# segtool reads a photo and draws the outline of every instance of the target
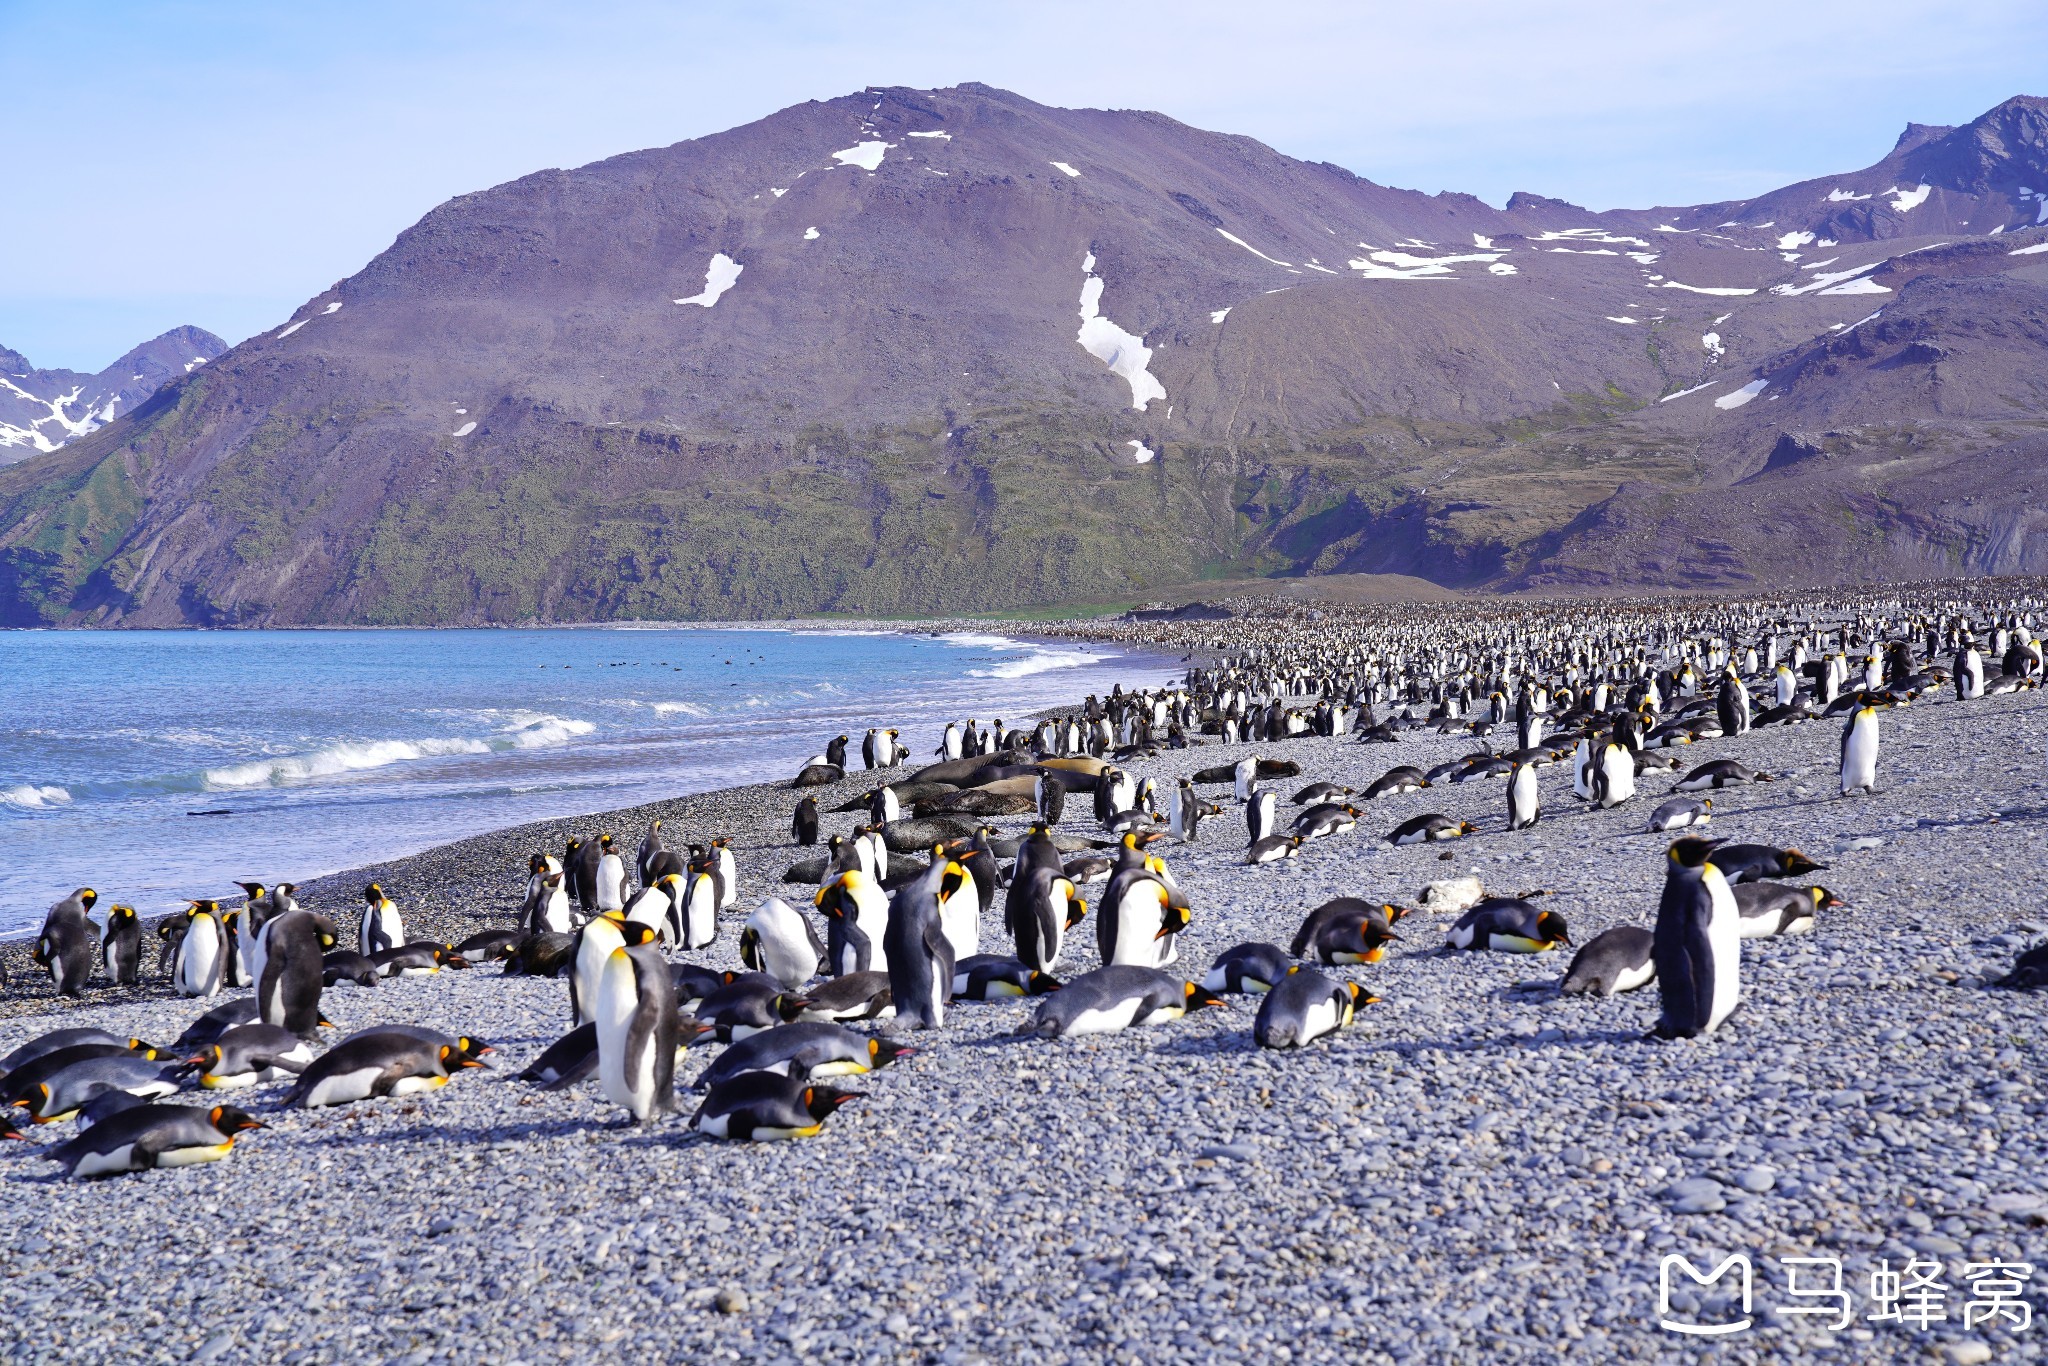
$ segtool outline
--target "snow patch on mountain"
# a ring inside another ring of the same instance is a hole
[[[1858,194],[1852,191],[1839,188],[1831,189],[1827,197],[1828,202],[1836,203],[1862,201],[1873,197],[1869,194]]]
[[[1842,271],[1820,273],[1801,285],[1783,284],[1770,287],[1772,294],[1789,297],[1813,293],[1823,293],[1834,292],[1834,287],[1876,269],[1883,262],[1874,262]]]
[[[1078,178],[1082,173],[1068,163],[1061,161],[1051,161],[1050,164],[1070,177]]]
[[[1475,253],[1430,257],[1424,257],[1393,250],[1374,250],[1369,248],[1367,257],[1350,259],[1347,264],[1365,278],[1407,280],[1434,278],[1456,278],[1453,268],[1456,264],[1469,262],[1496,263],[1505,252]]]
[[[1134,439],[1126,443],[1132,448],[1133,458],[1138,464],[1149,463],[1155,458],[1156,452]]]
[[[1745,405],[1754,399],[1768,387],[1768,380],[1755,380],[1746,384],[1739,389],[1714,401],[1715,407],[1725,410],[1731,410]]]
[[[1745,296],[1757,294],[1758,289],[1750,287],[1709,287],[1697,286],[1666,280],[1661,283],[1662,288],[1676,289],[1704,295],[1721,296]]]
[[[1101,314],[1100,301],[1105,285],[1102,278],[1094,274],[1095,256],[1090,252],[1083,261],[1084,281],[1080,297],[1081,325],[1076,339],[1082,346],[1131,386],[1133,409],[1143,412],[1150,402],[1167,398],[1164,388],[1148,369],[1152,351],[1144,345],[1142,337],[1128,331]]]
[[[886,151],[895,145],[886,141],[872,140],[860,142],[856,146],[832,153],[832,157],[843,166],[854,167],[872,172],[879,168]]]
[[[713,254],[706,272],[704,290],[691,297],[674,299],[674,304],[698,304],[708,309],[714,306],[720,297],[734,286],[744,269],[743,265],[722,252]]]
[[[1215,230],[1223,237],[1234,244],[1270,263],[1290,269],[1294,268],[1291,263],[1278,260],[1258,250],[1242,239],[1220,227]]]
[[[1927,199],[1931,193],[1931,186],[1925,183],[1921,183],[1911,190],[1903,190],[1896,186],[1885,192],[1893,197],[1889,201],[1895,211],[1903,214],[1917,207]]]

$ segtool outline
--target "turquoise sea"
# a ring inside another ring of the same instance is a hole
[[[235,895],[234,880],[297,881],[502,826],[787,776],[841,731],[858,743],[867,726],[898,726],[918,763],[927,761],[948,719],[1017,720],[1035,710],[1178,676],[1179,661],[1110,647],[984,635],[611,627],[554,629],[175,632],[0,631],[0,935],[34,929],[50,903],[82,884],[153,915],[194,897]]]

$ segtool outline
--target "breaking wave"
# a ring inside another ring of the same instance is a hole
[[[553,747],[595,730],[592,722],[543,714],[523,714],[489,738],[427,738],[412,740],[393,739],[341,742],[306,753],[253,760],[206,770],[203,776],[203,790],[222,791],[293,785],[311,780],[429,758]]]

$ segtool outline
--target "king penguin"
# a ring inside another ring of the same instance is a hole
[[[1853,712],[1843,731],[1840,744],[1841,762],[1840,779],[1842,795],[1846,796],[1856,792],[1874,793],[1879,749],[1879,721],[1876,706],[1866,703]]]
[[[944,1006],[951,995],[955,958],[942,921],[944,902],[972,881],[962,866],[937,851],[927,872],[891,897],[883,938],[890,988],[898,1019],[916,1028],[934,1029],[944,1026]]]
[[[220,992],[225,968],[225,940],[217,901],[193,901],[188,912],[188,925],[178,951],[173,977],[173,985],[178,994],[189,997],[210,997]]]
[[[401,916],[395,904],[388,898],[379,884],[373,882],[366,887],[363,894],[364,905],[359,928],[359,952],[368,957],[384,950],[401,946],[406,942]]]
[[[1533,827],[1540,818],[1540,808],[1538,786],[1534,767],[1526,761],[1517,761],[1512,769],[1507,787],[1508,829],[1521,830]]]
[[[134,909],[124,905],[116,905],[108,912],[108,926],[102,948],[105,971],[111,983],[121,986],[132,986],[138,982],[141,956],[141,921]]]
[[[809,920],[780,898],[771,896],[753,913],[742,930],[739,945],[741,960],[750,970],[768,973],[792,991],[798,988],[816,973],[826,952]]]
[[[88,913],[98,897],[95,890],[81,887],[70,896],[54,904],[48,913],[34,951],[34,960],[48,971],[59,995],[76,997],[81,995],[100,949],[99,934]]]
[[[265,1024],[280,1027],[302,1038],[311,1039],[321,1021],[320,1007],[324,978],[324,938],[331,944],[332,936],[324,933],[321,918],[308,911],[296,910],[266,921],[261,936],[264,948],[262,972],[255,984],[259,1018]]]
[[[599,1076],[607,1098],[627,1109],[636,1121],[644,1125],[669,1114],[675,1109],[674,1066],[681,1035],[680,1016],[668,963],[655,945],[645,943],[615,948],[604,964],[597,987],[595,1018]]]
[[[1739,1003],[1740,947],[1740,911],[1727,880],[1710,859],[1717,842],[1689,836],[1676,841],[1667,852],[1666,880],[1653,933],[1652,960],[1662,999],[1662,1013],[1654,1031],[1661,1038],[1693,1037],[1717,1030]]]

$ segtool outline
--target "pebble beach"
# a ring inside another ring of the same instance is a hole
[[[1681,748],[1679,772],[1646,774],[1634,802],[1597,812],[1572,799],[1568,763],[1541,770],[1542,823],[1507,833],[1503,781],[1487,778],[1366,802],[1356,831],[1307,844],[1293,862],[1245,867],[1243,818],[1226,785],[1201,789],[1224,808],[1195,843],[1158,845],[1194,910],[1174,969],[1197,981],[1217,952],[1248,939],[1286,944],[1308,910],[1339,894],[1413,906],[1425,883],[1472,874],[1492,893],[1544,891],[1580,946],[1606,927],[1654,921],[1669,835],[1641,834],[1647,814],[1693,763],[1734,757],[1777,780],[1713,792],[1712,836],[1801,848],[1840,900],[1807,936],[1745,941],[1740,1012],[1716,1035],[1656,1042],[1656,989],[1605,999],[1557,995],[1572,948],[1536,955],[1444,952],[1449,916],[1411,915],[1384,962],[1323,969],[1379,996],[1348,1030],[1294,1052],[1252,1045],[1253,997],[1155,1028],[1053,1042],[1013,1037],[1035,1002],[955,1003],[943,1030],[900,1035],[916,1054],[856,1081],[864,1095],[807,1142],[722,1144],[690,1133],[691,1095],[666,1123],[632,1126],[593,1083],[544,1093],[515,1074],[570,1025],[565,984],[477,968],[326,991],[333,1036],[380,1021],[421,1023],[490,1040],[492,1065],[429,1095],[313,1111],[278,1109],[283,1083],[234,1095],[265,1124],[214,1165],[86,1184],[57,1181],[29,1143],[5,1144],[1,1277],[18,1361],[1158,1360],[1530,1361],[2039,1360],[2048,1323],[1965,1322],[1971,1264],[2048,1261],[2043,996],[1986,986],[2048,930],[2039,884],[2047,804],[2048,698],[2027,692],[1957,704],[1950,692],[1886,713],[1879,792],[1837,796],[1837,720],[1767,728]],[[730,836],[741,868],[739,908],[693,962],[738,969],[738,925],[770,893],[805,907],[814,888],[790,884],[792,789],[779,782],[499,831],[302,885],[299,900],[352,928],[359,889],[374,878],[399,904],[411,936],[451,940],[516,923],[529,855],[608,830],[630,849],[654,816],[674,842]],[[1298,762],[1302,777],[1361,789],[1397,762],[1429,767],[1472,751],[1472,738],[1414,730],[1390,744],[1315,738],[1165,750],[1126,766],[1161,783],[1254,754]],[[15,944],[0,1005],[0,1054],[45,1030],[81,1024],[167,1041],[204,1008],[161,986],[60,1001]],[[1946,1318],[1923,1325],[1871,1318],[1870,1274],[1911,1262],[1939,1270]],[[1658,1294],[1667,1255],[1709,1268],[1735,1253],[1754,1265],[1753,1305],[1738,1310],[1729,1281]],[[1838,1263],[1849,1323],[1791,1291],[1786,1257]],[[1390,848],[1385,832],[1430,810],[1477,823],[1481,833],[1448,844]],[[1057,976],[1096,966],[1091,923],[1082,924]],[[859,772],[813,793],[824,812],[874,785]],[[1707,1339],[1660,1325],[1746,1318],[1747,1328]],[[1009,951],[997,912],[984,912],[983,951]],[[677,1070],[684,1086],[720,1046],[700,1043]],[[1074,802],[1061,832],[1102,836]],[[2046,1307],[2044,1267],[2024,1299]],[[827,835],[864,817],[826,814]]]

